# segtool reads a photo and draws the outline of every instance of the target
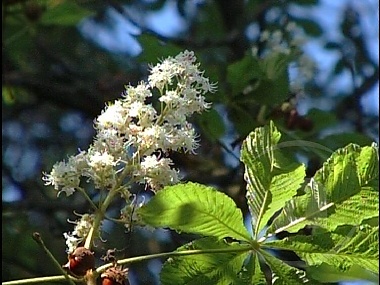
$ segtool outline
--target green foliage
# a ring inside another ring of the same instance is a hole
[[[213,188],[194,183],[188,183],[167,187],[150,200],[146,205],[139,209],[138,213],[144,222],[154,227],[168,227],[175,230],[198,234],[204,237],[178,248],[177,252],[190,255],[174,256],[166,261],[161,274],[162,284],[266,284],[266,276],[269,270],[272,284],[315,284],[345,280],[364,279],[371,281],[378,280],[378,190],[378,149],[376,145],[362,147],[352,144],[336,151],[330,157],[309,181],[305,181],[305,169],[303,165],[289,159],[280,142],[281,134],[271,121],[268,126],[258,128],[244,140],[241,152],[241,159],[245,166],[245,177],[247,184],[247,198],[254,235],[250,237],[243,224],[242,215],[229,197]],[[300,269],[290,262],[285,262],[270,251],[287,250],[295,252],[305,264],[306,268]],[[295,234],[281,239],[273,239],[276,233],[295,232],[306,226],[313,226],[312,235]],[[194,253],[190,250],[201,250]]]
[[[155,63],[159,60],[165,58],[169,56],[174,56],[181,52],[182,48],[170,43],[166,43],[158,41],[155,37],[148,34],[142,34],[137,38],[139,42],[144,48],[143,52],[139,56],[139,60],[144,62]]]
[[[263,104],[275,105],[281,103],[287,99],[289,86],[288,69],[288,65],[294,58],[294,54],[287,55],[280,53],[274,53],[262,59],[259,59],[249,54],[239,61],[228,66],[227,81],[231,84],[232,93],[246,102],[257,102]],[[252,90],[247,93],[244,89],[250,85]]]
[[[314,37],[318,37],[322,35],[323,33],[323,31],[319,24],[311,20],[307,19],[296,19],[296,22],[304,28],[305,32]]]
[[[243,144],[241,158],[246,167],[245,173],[247,184],[247,200],[254,225],[254,238],[257,239],[260,232],[266,225],[269,219],[284,206],[286,201],[290,200],[296,193],[305,176],[305,170],[303,165],[295,164],[288,164],[284,157],[280,153],[276,146],[281,136],[272,122],[269,127],[259,128],[257,131],[250,134]],[[285,173],[281,166],[288,170]]]
[[[203,130],[205,135],[209,138],[210,141],[215,141],[219,139],[224,135],[225,131],[225,127],[223,121],[223,120],[219,114],[215,109],[210,109],[202,114],[199,119],[198,121]]]
[[[80,6],[73,1],[66,1],[59,4],[48,9],[42,16],[40,20],[40,24],[45,25],[73,26],[75,26],[80,21],[87,17],[95,14],[95,13]]]
[[[269,229],[269,232],[280,232],[285,229],[291,232],[296,232],[307,224],[311,224],[325,227],[333,231],[337,226],[346,224],[355,225],[359,225],[366,219],[378,216],[378,186],[371,183],[378,179],[378,155],[376,146],[360,148],[359,146],[350,144],[346,147],[335,152],[315,175],[305,189],[305,195],[299,196],[288,202]]]
[[[336,282],[362,280],[367,280],[376,284],[380,281],[377,274],[364,269],[360,265],[354,264],[346,271],[345,270],[344,275],[338,270],[334,267],[322,262],[320,265],[314,266],[309,266],[307,270],[309,275],[312,277],[317,278],[322,282]],[[323,272],[323,275],[320,273]]]
[[[232,199],[212,188],[195,183],[189,183],[185,184],[179,184],[174,186],[166,187],[164,191],[159,192],[150,200],[148,204],[139,209],[139,214],[145,223],[157,227],[167,227],[182,232],[194,233],[208,236],[212,236],[221,239],[227,237],[242,240],[250,240],[249,234],[244,226],[241,211],[237,208]]]
[[[238,280],[238,276],[236,274],[242,267],[247,254],[246,252],[239,252],[242,247],[236,244],[229,244],[223,241],[214,238],[206,237],[187,244],[178,249],[179,252],[186,250],[222,250],[227,249],[231,250],[230,252],[224,253],[209,253],[179,257],[174,259],[170,258],[165,263],[160,275],[162,284],[174,285],[179,284],[192,284],[196,285],[201,284],[221,284],[219,285],[237,284]],[[231,251],[235,248],[236,251]]]

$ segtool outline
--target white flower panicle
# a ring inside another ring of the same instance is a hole
[[[147,82],[142,81],[136,86],[127,85],[121,98],[112,103],[108,103],[106,107],[93,123],[97,133],[88,151],[69,158],[67,162],[60,162],[55,164],[50,174],[45,174],[43,178],[46,185],[53,185],[55,189],[68,195],[73,194],[80,186],[81,181],[92,182],[97,189],[112,189],[121,174],[131,182],[148,184],[154,192],[167,185],[178,183],[178,171],[173,169],[172,161],[168,158],[154,156],[156,151],[181,151],[194,153],[198,145],[198,138],[193,127],[186,119],[194,113],[199,113],[210,108],[211,104],[205,101],[204,94],[216,91],[216,85],[209,82],[200,69],[193,51],[184,51],[176,56],[166,58],[156,65],[150,67],[150,74]],[[160,106],[159,111],[146,100],[151,98],[153,93],[158,93]]]
[[[145,184],[153,191],[157,191],[168,185],[179,183],[179,171],[173,168],[173,163],[171,159],[161,154],[171,151],[180,151],[194,153],[199,145],[198,137],[193,127],[186,119],[194,113],[199,113],[210,108],[211,104],[206,102],[204,95],[209,92],[214,92],[216,88],[215,84],[211,84],[208,78],[204,77],[204,72],[200,70],[193,52],[185,51],[174,57],[168,57],[155,66],[151,67],[148,82],[141,81],[137,86],[128,85],[119,100],[109,103],[101,113],[94,121],[94,126],[97,131],[93,143],[87,151],[80,151],[77,155],[69,157],[67,161],[56,163],[49,174],[45,173],[43,179],[46,185],[53,185],[59,196],[62,191],[68,196],[80,189],[84,195],[86,187],[81,187],[81,183],[91,183],[95,189],[102,190],[117,191],[121,198],[126,201],[126,206],[121,211],[121,220],[125,222],[126,229],[131,229],[131,223],[139,223],[133,208],[143,205],[130,200],[131,194],[128,189],[134,183]],[[73,233],[63,233],[69,253],[73,252],[86,238],[94,222],[94,215],[84,214],[76,224]],[[153,94],[158,94],[159,110],[146,101],[150,101]]]

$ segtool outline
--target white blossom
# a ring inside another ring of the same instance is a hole
[[[45,185],[53,185],[55,190],[58,190],[58,196],[61,192],[65,192],[67,197],[73,194],[80,183],[80,173],[75,166],[72,159],[72,161],[67,162],[61,161],[63,162],[58,162],[54,165],[52,170],[50,174],[44,173],[43,181],[45,181]]]
[[[135,174],[136,178],[142,182],[146,182],[151,188],[154,191],[160,190],[162,188],[166,185],[170,185],[175,184],[179,182],[178,174],[177,170],[171,168],[172,162],[170,158],[159,158],[155,155],[153,155],[144,157],[141,163],[140,168]]]
[[[133,207],[140,207],[141,203],[134,205],[136,201],[130,201],[129,184],[120,185],[119,181],[125,181],[147,185],[149,189],[155,192],[166,186],[178,183],[180,178],[178,170],[174,168],[172,160],[164,155],[157,155],[158,152],[177,151],[194,153],[199,145],[199,138],[193,127],[188,121],[188,117],[195,113],[199,113],[210,108],[211,104],[206,102],[205,93],[216,91],[216,84],[210,82],[208,78],[204,76],[204,71],[200,70],[194,52],[186,50],[174,57],[169,57],[154,66],[150,66],[150,73],[147,82],[141,81],[135,86],[127,85],[121,98],[107,104],[105,108],[94,121],[94,126],[97,132],[92,143],[87,151],[80,151],[77,155],[69,157],[67,161],[57,162],[49,174],[44,173],[43,179],[46,185],[52,185],[58,192],[58,196],[62,191],[68,196],[74,193],[78,188],[85,192],[86,187],[81,187],[80,183],[90,183],[96,190],[117,190],[127,204],[121,212],[121,220],[125,221],[126,226],[130,227],[131,220],[137,224],[137,218],[133,214]],[[74,222],[76,226],[72,232],[64,233],[68,252],[72,252],[85,240],[93,225],[94,215],[84,214],[79,221]],[[157,110],[151,101],[152,94],[157,94],[160,105]],[[100,236],[97,231],[96,236]]]
[[[126,113],[127,109],[124,107],[122,102],[117,100],[113,104],[109,104],[106,108],[102,113],[103,114],[99,115],[96,121],[96,125],[98,129],[103,129],[112,127],[119,130],[122,130],[124,126],[127,122],[128,117]]]
[[[89,233],[93,225],[94,219],[94,215],[87,214],[83,214],[85,215],[82,215],[80,220],[74,222],[70,222],[76,224],[75,228],[74,226],[74,231],[70,233],[63,233],[65,240],[66,238],[67,251],[68,253],[72,253],[78,246],[81,242],[83,242]]]

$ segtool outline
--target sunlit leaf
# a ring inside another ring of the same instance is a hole
[[[284,230],[292,232],[295,232],[307,225],[318,225],[333,230],[340,225],[359,225],[365,220],[378,216],[378,183],[371,183],[378,181],[378,153],[377,146],[366,147],[362,148],[356,145],[351,144],[344,148],[338,150],[324,163],[322,168],[318,170],[305,189],[305,195],[297,197],[286,203],[286,205],[268,230],[268,232],[279,232]]]
[[[302,284],[307,284],[308,279],[305,276],[304,272],[296,268],[290,266],[279,259],[261,250],[260,253],[263,257],[265,261],[269,266],[272,272],[272,284],[277,285],[284,285],[295,284],[293,285]],[[314,282],[310,284],[318,284]]]
[[[206,236],[212,236],[220,239],[229,237],[240,240],[250,240],[250,236],[243,223],[243,218],[241,210],[237,208],[233,200],[225,194],[218,191],[214,188],[195,183],[186,183],[169,186],[164,189],[159,191],[149,202],[138,210],[138,213],[144,222],[155,227],[168,227],[177,231],[200,234]]]
[[[222,285],[237,284],[238,274],[248,253],[249,248],[244,248],[238,244],[234,244],[230,245],[223,241],[219,241],[214,238],[205,238],[196,240],[177,249],[179,252],[187,250],[231,250],[231,252],[217,253],[206,253],[186,256],[182,256],[170,258],[166,261],[160,274],[161,283],[170,285],[191,284],[195,285],[202,284],[215,284]],[[233,252],[234,248],[237,251]]]
[[[138,60],[149,63],[156,63],[160,60],[169,56],[175,57],[179,53],[183,51],[183,49],[171,43],[166,43],[151,35],[147,34],[141,34],[137,39],[143,49],[141,54],[139,55]]]
[[[324,230],[316,230],[313,234],[308,236],[300,235],[292,236],[281,240],[265,243],[272,248],[291,250],[295,252],[310,266],[320,265],[324,263],[331,265],[342,274],[350,270],[353,265],[359,265],[373,272],[378,272],[379,268],[378,259],[379,261],[379,252],[378,227],[362,226],[339,226],[334,232],[328,232]]]
[[[286,164],[284,156],[281,155],[281,150],[277,145],[281,135],[277,130],[272,121],[269,126],[258,128],[247,137],[242,146],[241,159],[245,166],[245,179],[247,183],[247,200],[252,217],[252,222],[254,230],[254,235],[257,239],[258,234],[266,225],[271,217],[285,205],[286,201],[290,200],[296,193],[300,185],[304,181],[305,169],[303,165],[295,164],[289,164],[285,167]],[[278,167],[283,166],[288,171],[282,172],[284,170]]]

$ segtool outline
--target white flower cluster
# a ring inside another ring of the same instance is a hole
[[[80,183],[91,182],[96,189],[118,191],[121,197],[125,198],[128,205],[130,194],[125,185],[136,183],[148,185],[155,192],[166,186],[179,182],[178,171],[172,168],[173,161],[165,155],[170,151],[181,151],[194,153],[198,145],[197,135],[193,127],[186,119],[195,112],[201,112],[211,107],[205,100],[204,94],[216,91],[215,85],[210,83],[208,78],[203,76],[204,72],[200,70],[193,52],[185,51],[174,57],[168,57],[155,66],[150,66],[150,74],[147,82],[142,81],[136,86],[128,86],[120,99],[108,105],[94,121],[94,125],[97,132],[93,143],[87,151],[80,151],[77,155],[69,157],[67,161],[58,162],[54,166],[50,174],[44,173],[45,185],[53,185],[60,195],[63,191],[68,196],[72,194],[79,189],[85,192]],[[64,233],[69,250],[75,248],[85,235],[80,229],[85,221],[84,215],[72,234]],[[158,104],[160,108],[155,108],[151,102],[154,95],[159,95]]]
[[[264,51],[261,57],[267,57],[274,53],[289,55],[293,49],[300,53],[297,57],[296,61],[291,65],[295,72],[294,76],[291,76],[291,82],[290,87],[292,92],[296,94],[302,94],[304,91],[304,86],[307,81],[311,80],[315,73],[316,65],[314,60],[302,51],[302,47],[308,39],[302,28],[298,26],[293,22],[289,22],[285,27],[285,31],[276,30],[271,32],[267,30],[261,33],[259,40],[265,45]],[[254,46],[253,51],[254,55],[257,55],[257,48]]]
[[[169,158],[156,155],[157,151],[177,151],[194,152],[198,146],[196,133],[186,118],[196,112],[201,112],[210,107],[210,103],[206,103],[204,95],[208,92],[215,92],[215,85],[210,83],[200,70],[193,52],[185,51],[174,57],[168,57],[155,66],[150,67],[150,74],[147,82],[140,82],[136,87],[127,86],[122,98],[107,106],[94,122],[97,133],[93,144],[87,152],[83,151],[77,155],[69,158],[67,162],[59,162],[55,164],[50,174],[45,174],[44,180],[46,185],[53,185],[57,191],[71,195],[79,186],[82,177],[92,180],[96,188],[112,189],[117,180],[117,174],[127,169],[130,182],[146,183],[155,191],[166,185],[178,183],[178,172],[171,168],[172,162]],[[156,110],[153,105],[146,102],[152,98],[155,87],[159,92],[160,110]]]
[[[73,232],[69,233],[63,233],[64,236],[66,240],[67,250],[68,253],[72,253],[78,246],[87,236],[93,224],[94,218],[94,216],[89,214],[84,214],[79,221],[73,222],[76,225]]]

